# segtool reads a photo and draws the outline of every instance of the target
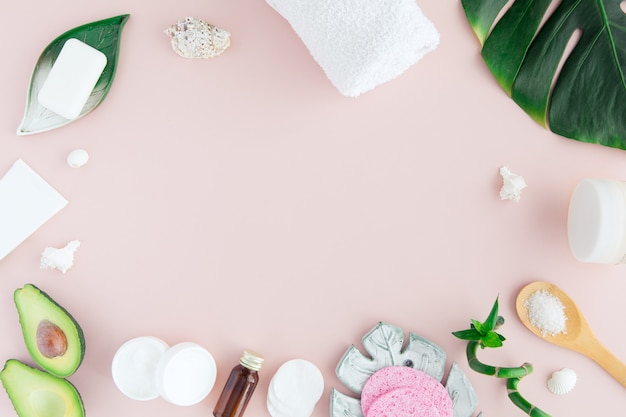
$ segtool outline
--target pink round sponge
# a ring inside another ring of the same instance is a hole
[[[452,417],[452,405],[451,400],[444,387],[440,385],[445,393],[445,397],[441,396],[434,397],[411,387],[398,388],[381,395],[372,403],[367,412],[366,417]]]
[[[390,417],[395,416],[418,417],[452,417],[452,401],[445,387],[438,381],[424,372],[405,366],[391,366],[383,368],[372,375],[365,384],[361,394],[361,406],[365,417]]]

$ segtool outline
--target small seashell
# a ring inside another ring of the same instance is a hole
[[[86,164],[89,159],[89,155],[86,150],[82,149],[75,149],[68,154],[67,161],[68,165],[73,168],[78,168]]]
[[[211,58],[219,55],[225,51],[230,45],[230,33],[225,30],[209,24],[199,19],[191,17],[186,17],[164,31],[171,39],[172,49],[181,56],[188,58]]]
[[[522,189],[526,188],[527,186],[523,177],[519,175],[515,174],[506,166],[502,166],[499,172],[502,177],[503,183],[501,188],[500,193],[501,200],[512,200],[516,202],[520,201]]]
[[[571,391],[574,387],[577,381],[577,377],[575,371],[568,368],[564,368],[554,372],[551,377],[547,382],[547,386],[550,392],[554,394],[559,395],[565,394]]]
[[[74,254],[80,245],[80,240],[72,240],[63,248],[59,249],[51,247],[46,247],[42,253],[40,268],[43,269],[57,269],[64,273],[73,266],[74,258]]]

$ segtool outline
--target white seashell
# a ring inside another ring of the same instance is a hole
[[[68,154],[67,161],[68,165],[73,168],[77,168],[81,167],[86,164],[89,158],[89,155],[86,150],[82,149],[75,149]]]
[[[501,176],[503,180],[503,184],[501,188],[500,193],[501,200],[509,199],[519,203],[522,189],[526,188],[527,186],[523,177],[519,175],[515,174],[506,166],[502,166],[499,171]]]
[[[209,24],[199,19],[191,17],[186,18],[169,27],[165,32],[171,39],[172,48],[180,55],[187,58],[211,58],[219,55],[225,51],[230,45],[230,33],[225,30]]]
[[[571,391],[574,387],[577,381],[577,377],[576,372],[568,368],[564,368],[554,372],[551,377],[547,382],[547,386],[550,391],[554,394],[559,395],[565,394]]]
[[[42,253],[40,267],[42,269],[57,269],[64,273],[73,266],[74,258],[74,254],[80,245],[80,241],[76,240],[72,240],[63,248],[59,249],[51,247],[45,248]]]

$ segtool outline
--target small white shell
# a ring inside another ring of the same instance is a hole
[[[82,149],[75,149],[68,154],[67,161],[68,165],[73,168],[78,168],[86,164],[89,158],[89,155],[86,150]]]
[[[230,45],[230,33],[227,31],[192,17],[186,17],[186,18],[169,27],[165,32],[171,39],[171,45],[175,52],[184,57],[189,58],[211,58],[219,55],[227,49]]]
[[[526,188],[527,184],[522,176],[515,174],[506,166],[502,166],[499,171],[502,178],[503,182],[502,186],[500,190],[500,196],[501,200],[512,200],[516,202],[520,201],[522,189]]]
[[[547,382],[547,386],[550,392],[554,394],[559,395],[565,394],[571,391],[574,387],[577,381],[577,376],[575,372],[571,369],[567,368],[562,369],[554,372],[551,377]]]

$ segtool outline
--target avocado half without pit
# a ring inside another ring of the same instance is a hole
[[[84,408],[80,395],[75,387],[68,381],[27,365],[15,359],[10,359],[5,364],[4,368],[0,373],[0,378],[19,417],[84,417]]]
[[[14,294],[14,299],[17,309],[25,343],[32,358],[39,366],[53,375],[63,378],[70,376],[76,371],[82,362],[85,352],[85,344],[83,332],[74,318],[62,307],[58,304],[47,294],[32,284],[26,284],[23,288],[17,289]]]

